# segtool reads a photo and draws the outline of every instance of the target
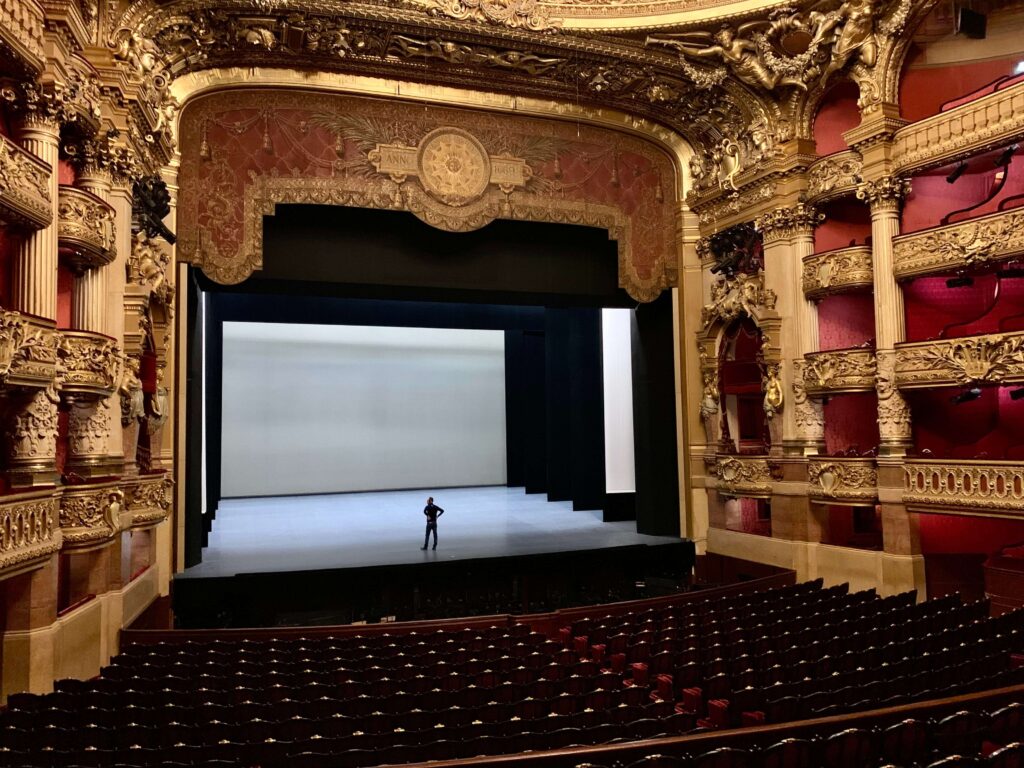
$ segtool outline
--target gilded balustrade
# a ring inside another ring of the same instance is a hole
[[[0,310],[0,385],[8,387],[45,388],[54,380],[56,373],[58,341],[59,337],[54,321],[9,310]]]
[[[978,383],[1005,384],[1024,382],[1024,331],[1019,332],[896,344],[895,379],[899,389],[965,385]]]
[[[121,355],[115,340],[102,334],[86,331],[62,331],[58,354],[63,368],[61,392],[65,395],[75,397],[103,397],[111,395],[118,385],[121,371]]]
[[[936,115],[900,128],[894,135],[893,154],[893,173],[900,174],[937,166],[1015,142],[1024,138],[1024,81],[961,105]]]
[[[874,459],[869,457],[810,457],[808,464],[808,495],[813,499],[837,503],[858,504],[871,504],[877,499],[877,471]]]
[[[721,495],[766,498],[771,496],[773,479],[767,456],[718,455],[714,471],[717,478],[716,486]]]
[[[126,508],[130,516],[129,525],[133,528],[143,528],[155,525],[161,522],[167,517],[171,503],[171,491],[174,483],[166,473],[144,475],[123,481]]]
[[[804,376],[804,385],[808,395],[815,396],[854,392],[874,391],[877,368],[874,350],[861,348],[818,352],[805,355]]]
[[[58,240],[73,268],[80,271],[105,265],[113,261],[116,255],[113,207],[102,199],[80,189],[63,185],[59,188],[58,207]]]
[[[806,256],[803,260],[802,283],[805,296],[810,299],[817,299],[830,295],[870,288],[873,284],[873,273],[871,247],[862,245],[832,250]]]
[[[899,236],[893,240],[894,262],[894,273],[897,279],[907,279],[924,275],[947,273],[984,266],[1024,254],[1024,210],[1018,209]]]
[[[1024,515],[1024,464],[1018,461],[956,461],[914,458],[906,461],[904,467],[905,478],[903,500],[907,507],[926,510],[937,508],[986,513],[991,512],[1006,512]]]
[[[6,578],[43,564],[54,553],[60,549],[62,541],[61,529],[58,524],[59,497],[51,490],[7,495],[0,497],[0,579]]]
[[[863,161],[859,153],[853,150],[846,150],[819,158],[809,165],[807,171],[808,188],[806,194],[809,205],[819,203],[846,195],[853,195],[862,180]]]
[[[5,137],[0,136],[0,220],[17,225],[37,229],[44,228],[52,223],[51,197],[49,188],[50,166]]]

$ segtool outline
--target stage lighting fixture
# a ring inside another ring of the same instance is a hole
[[[987,18],[985,14],[966,8],[959,8],[956,21],[956,32],[972,39],[985,39],[987,31]]]
[[[964,390],[951,398],[950,402],[958,405],[978,399],[982,395],[980,387],[973,387]]]
[[[1024,278],[1024,268],[1020,267],[1010,267],[995,273],[998,279],[1015,279]]]
[[[1021,387],[1010,391],[1009,395],[1010,399],[1016,401],[1024,398],[1024,387]]]
[[[951,278],[946,281],[947,288],[969,287],[973,285],[973,278],[965,275],[961,275],[954,278]]]
[[[966,161],[962,161],[946,176],[946,182],[950,184],[955,183],[966,170],[968,166]]]
[[[994,164],[998,167],[1007,165],[1010,163],[1013,156],[1018,148],[1018,145],[1014,144],[1004,150],[1002,154],[996,159]]]

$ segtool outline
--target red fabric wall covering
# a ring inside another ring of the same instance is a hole
[[[855,448],[860,455],[877,447],[880,439],[877,418],[877,398],[874,392],[840,394],[832,397],[824,404],[826,452],[830,455],[836,455]]]
[[[907,233],[938,226],[946,215],[977,205],[985,200],[997,186],[997,175],[1002,169],[994,164],[1002,152],[994,152],[968,161],[968,168],[953,184],[947,183],[946,178],[956,165],[948,166],[914,177],[912,181],[912,192],[904,206],[901,221],[901,231]],[[1018,158],[1016,162],[1011,162],[1007,170],[1006,181],[993,198],[977,208],[951,217],[950,224],[997,212],[1001,203],[1008,198],[1024,194],[1024,163]],[[1024,201],[1014,201],[1010,208],[1020,206]]]
[[[999,518],[920,513],[918,518],[922,554],[956,554],[973,553],[987,556],[1000,550],[1004,547],[1024,542],[1024,521]]]
[[[59,328],[67,329],[71,328],[72,299],[74,280],[74,275],[64,263],[60,263],[58,267],[57,294],[57,314],[56,321]]]
[[[848,148],[842,134],[860,124],[860,117],[857,105],[859,90],[855,83],[844,81],[827,91],[814,121],[813,134],[816,144],[816,150],[819,155],[828,155]]]
[[[770,536],[770,519],[765,519],[761,512],[764,501],[748,498],[738,498],[726,502],[726,529],[746,533]]]
[[[978,399],[956,405],[949,399],[961,390],[953,388],[913,391],[907,394],[912,413],[914,448],[918,454],[928,450],[934,458],[1013,460],[1024,460],[1024,400],[1013,401],[1009,396],[1015,387],[984,387]]]
[[[842,199],[821,205],[821,210],[827,218],[815,231],[815,252],[821,252],[849,246],[852,240],[856,244],[864,244],[871,234],[870,211],[863,203],[853,199]]]
[[[878,550],[882,549],[881,521],[878,513],[874,507],[854,507],[839,505],[828,505],[823,507],[822,514],[826,515],[821,533],[821,541],[826,544],[863,549]]]
[[[994,273],[974,276],[972,286],[947,287],[945,276],[920,278],[903,284],[906,324],[907,341],[921,341],[943,337],[950,338],[1021,329],[1023,322],[1018,316],[1024,311],[1024,278],[997,279]]]
[[[923,57],[919,48],[911,52],[901,77],[899,96],[901,114],[904,119],[915,121],[938,113],[943,103],[980,88],[1002,76],[1011,75],[1021,56],[1007,57],[982,61],[964,62],[934,67],[920,66]]]
[[[22,236],[9,228],[0,227],[0,306],[7,307],[11,306],[10,286],[12,265],[21,241]]]
[[[73,185],[76,178],[76,173],[72,165],[65,159],[58,160],[58,183],[62,185]]]
[[[875,338],[873,293],[858,293],[829,296],[818,302],[819,350],[826,351],[844,349],[861,346]]]

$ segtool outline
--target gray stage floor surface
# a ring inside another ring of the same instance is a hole
[[[601,522],[601,511],[573,511],[571,502],[548,502],[544,494],[526,494],[523,488],[491,487],[436,489],[429,492],[446,512],[439,520],[439,549],[422,551],[425,520],[422,512],[428,492],[419,490],[222,500],[201,562],[177,577],[231,577],[238,574],[330,569],[523,555],[677,542],[676,538],[636,534],[635,522]]]

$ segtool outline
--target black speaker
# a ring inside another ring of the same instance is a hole
[[[969,38],[976,39],[984,39],[986,35],[987,19],[986,15],[966,8],[959,8],[957,18],[957,32]]]

